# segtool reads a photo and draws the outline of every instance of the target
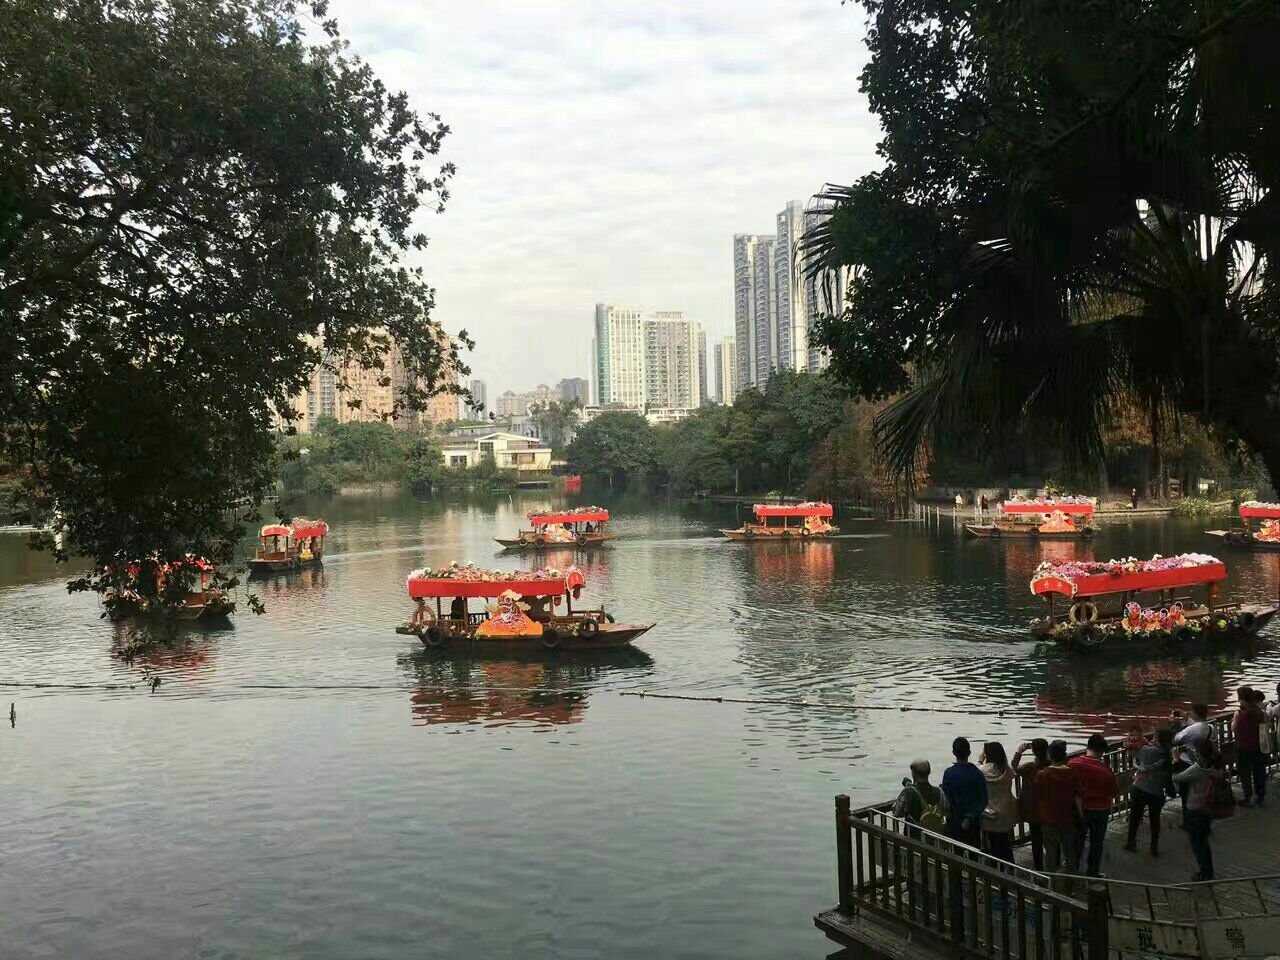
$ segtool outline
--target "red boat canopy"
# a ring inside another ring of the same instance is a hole
[[[1056,503],[1050,499],[1040,501],[1007,501],[1002,504],[1003,512],[1010,514],[1043,514],[1058,511],[1070,515],[1091,516],[1095,510],[1095,505],[1091,503]]]
[[[1280,504],[1266,504],[1256,503],[1251,505],[1247,504],[1242,504],[1239,509],[1239,513],[1242,519],[1280,519]]]
[[[327,523],[321,519],[314,520],[303,518],[296,518],[292,521],[293,535],[297,538],[325,537],[329,531]]]
[[[527,517],[535,527],[555,523],[596,522],[608,522],[609,514],[606,509],[576,511],[570,510],[558,513],[528,514]]]
[[[585,586],[585,578],[575,567],[552,576],[544,575],[540,577],[530,571],[517,571],[507,574],[497,571],[480,571],[485,576],[491,576],[495,579],[469,579],[458,576],[430,576],[434,571],[416,571],[407,578],[408,593],[411,598],[498,597],[510,590],[526,597],[559,596]]]
[[[1045,563],[1032,579],[1030,584],[1033,595],[1053,593],[1074,597],[1158,590],[1223,581],[1227,575],[1225,565],[1216,559],[1205,555],[1188,554],[1172,558],[1148,561],[1073,562],[1055,565]]]
[[[264,538],[276,536],[291,536],[294,532],[291,528],[282,524],[270,524],[262,527],[260,533],[260,537]]]
[[[756,504],[753,508],[754,514],[758,517],[833,517],[833,508],[831,504],[823,502],[812,503],[792,504]]]

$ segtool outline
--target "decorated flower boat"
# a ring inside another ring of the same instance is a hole
[[[1033,499],[1013,498],[998,505],[997,510],[1001,515],[989,524],[965,524],[965,530],[972,536],[988,538],[1015,536],[1042,539],[1067,539],[1092,537],[1095,532],[1091,522],[1096,506],[1095,498],[1080,496],[1065,496]]]
[[[152,560],[129,565],[129,575],[124,584],[108,590],[103,597],[109,619],[117,621],[137,616],[163,616],[185,621],[225,618],[234,611],[235,603],[224,591],[213,585],[214,567],[204,558],[189,555],[184,559],[168,564],[159,564]]]
[[[1157,556],[1146,562],[1134,559],[1040,564],[1030,582],[1032,594],[1046,598],[1046,616],[1031,623],[1031,634],[1077,648],[1168,645],[1183,646],[1200,640],[1211,641],[1246,638],[1256,635],[1276,613],[1276,605],[1247,605],[1215,603],[1218,586],[1227,576],[1225,565],[1215,557],[1201,554],[1184,554],[1168,558]],[[1194,600],[1190,591],[1203,587],[1205,600]]]
[[[427,647],[470,642],[509,646],[514,649],[540,646],[547,649],[592,650],[626,646],[655,624],[618,624],[603,608],[574,610],[573,601],[579,598],[586,579],[576,567],[507,572],[454,564],[442,569],[417,569],[407,577],[407,591],[416,604],[411,620],[397,628],[397,633],[417,635]],[[493,601],[473,611],[471,601],[475,599]]]
[[[752,511],[757,521],[745,523],[741,528],[721,531],[728,539],[737,540],[811,538],[828,536],[839,532],[839,528],[829,522],[834,513],[831,503],[814,501],[795,504],[755,504]]]
[[[600,545],[614,538],[606,532],[610,514],[606,509],[594,506],[584,506],[555,511],[532,511],[526,514],[532,529],[519,531],[514,537],[496,538],[497,542],[507,549],[541,548],[558,546],[582,548]]]
[[[327,523],[321,519],[296,518],[289,524],[269,524],[262,527],[259,536],[260,545],[249,563],[250,575],[259,575],[298,569],[304,566],[318,564],[322,561],[324,550],[324,538],[330,533]]]
[[[1261,550],[1280,551],[1280,503],[1272,503],[1256,501],[1247,501],[1240,505],[1239,512],[1243,525],[1239,528],[1205,531],[1210,535],[1223,538],[1227,544]],[[1258,522],[1258,529],[1253,529],[1253,522]]]

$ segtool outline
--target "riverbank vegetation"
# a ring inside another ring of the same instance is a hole
[[[837,375],[779,372],[763,388],[744,391],[732,406],[708,406],[671,425],[653,425],[635,412],[605,412],[581,427],[566,451],[570,469],[613,485],[667,486],[682,495],[696,492],[805,495],[870,505],[900,500],[910,492],[876,445],[876,423],[895,398],[872,402],[849,394]],[[997,446],[985,443],[958,425],[937,433],[917,454],[910,473],[919,488],[927,485],[994,488],[1040,486],[1051,476],[1070,490],[1100,493],[1138,488],[1144,500],[1198,492],[1200,481],[1208,481],[1213,497],[1234,496],[1241,488],[1268,488],[1266,470],[1256,457],[1226,450],[1196,417],[1152,418],[1121,397],[1104,422],[1105,453],[1097,462],[1079,465],[1017,430],[1008,432]]]
[[[279,426],[318,365],[382,376],[391,341],[404,376],[400,405],[420,408],[434,390],[454,390],[462,367],[456,342],[430,317],[435,293],[406,258],[427,243],[413,226],[424,209],[441,209],[454,167],[436,160],[449,128],[434,114],[419,114],[347,49],[321,1],[189,0],[180,4],[13,0],[0,5],[0,60],[6,65],[0,103],[6,135],[0,139],[0,344],[0,471],[18,480],[43,517],[54,516],[75,548],[104,566],[122,557],[180,558],[190,551],[226,561],[239,537],[238,503],[258,504],[276,482]]]
[[[801,251],[808,271],[851,270],[853,288],[843,314],[822,323],[819,337],[832,354],[832,371],[858,398],[875,403],[893,399],[874,416],[878,447],[895,473],[911,473],[922,453],[962,446],[978,454],[1000,456],[1012,437],[1035,451],[1051,451],[1078,474],[1090,473],[1114,454],[1115,410],[1132,406],[1155,451],[1164,449],[1169,424],[1195,422],[1206,443],[1228,459],[1260,458],[1273,484],[1280,480],[1280,279],[1268,262],[1280,247],[1279,191],[1280,85],[1269,53],[1280,41],[1280,13],[1275,4],[1243,0],[1204,4],[915,4],[862,0],[872,25],[861,88],[882,125],[882,168],[828,194],[832,213],[806,235]]]

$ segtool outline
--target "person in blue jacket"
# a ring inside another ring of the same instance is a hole
[[[968,740],[958,736],[953,742],[952,751],[956,762],[945,771],[940,787],[946,796],[948,812],[946,827],[947,835],[957,841],[976,847],[980,847],[981,825],[983,813],[987,806],[988,798],[986,779],[982,771],[969,760],[971,749]]]

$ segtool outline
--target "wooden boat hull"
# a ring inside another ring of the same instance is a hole
[[[253,558],[248,561],[249,577],[263,576],[297,570],[307,567],[320,566],[323,558],[315,557],[310,560],[304,560],[298,557],[291,557],[283,560],[269,560],[258,558]]]
[[[220,597],[201,605],[183,605],[175,607],[159,606],[153,609],[145,608],[136,603],[126,602],[116,604],[109,617],[113,622],[136,618],[159,618],[176,620],[180,622],[210,621],[228,618],[235,611],[235,602],[228,597]]]
[[[736,541],[765,542],[783,541],[788,542],[802,542],[824,538],[839,533],[839,528],[833,526],[830,530],[805,534],[797,530],[781,530],[765,533],[740,529],[724,529],[720,531],[726,538]]]
[[[1224,615],[1251,614],[1254,619],[1252,628],[1231,627],[1224,631],[1200,632],[1189,638],[1179,638],[1173,635],[1151,635],[1144,637],[1133,635],[1120,636],[1111,629],[1120,621],[1117,617],[1100,618],[1096,625],[1102,628],[1106,635],[1100,643],[1081,643],[1070,633],[1054,634],[1051,627],[1040,621],[1030,629],[1034,638],[1054,641],[1060,647],[1077,652],[1092,652],[1150,650],[1162,653],[1191,652],[1202,652],[1207,648],[1225,643],[1246,644],[1257,640],[1259,634],[1275,616],[1280,604],[1245,605],[1221,611]],[[1186,611],[1187,619],[1197,619],[1210,614],[1206,607]]]
[[[407,624],[396,628],[397,634],[417,636],[427,648],[482,647],[492,651],[506,649],[525,651],[544,650],[549,653],[564,651],[568,652],[605,650],[626,647],[656,624],[627,624],[601,623],[595,637],[575,636],[562,633],[552,645],[545,636],[477,636],[474,631],[450,635],[435,643],[425,631]]]
[[[562,549],[587,549],[600,546],[614,539],[613,535],[605,534],[588,534],[580,541],[546,541],[540,544],[535,539],[526,537],[523,542],[518,538],[495,538],[496,542],[508,550],[539,550]]]
[[[1088,539],[1092,537],[1092,528],[1087,527],[1069,531],[1040,532],[1034,525],[966,524],[964,528],[969,535],[980,538],[1000,539],[1005,537],[1029,539],[1054,540]]]
[[[1237,529],[1230,530],[1208,530],[1204,532],[1208,535],[1222,539],[1227,546],[1236,547],[1241,549],[1265,552],[1280,552],[1280,541],[1258,541],[1250,535],[1246,537],[1240,536],[1247,532]]]

